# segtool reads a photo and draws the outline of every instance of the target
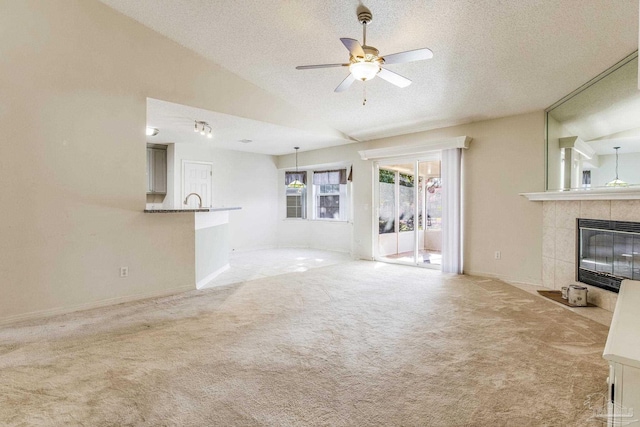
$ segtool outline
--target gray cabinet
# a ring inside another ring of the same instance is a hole
[[[156,146],[147,146],[147,194],[166,194],[167,188],[167,152],[166,148],[159,148]]]

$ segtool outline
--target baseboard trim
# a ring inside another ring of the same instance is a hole
[[[523,279],[511,277],[507,275],[503,275],[485,272],[482,272],[470,270],[464,270],[463,274],[471,276],[478,276],[491,278],[500,280],[506,282],[510,284],[514,283],[527,285],[542,286],[541,280],[527,279]]]
[[[188,291],[194,290],[194,285],[186,285],[180,287],[167,290],[158,291],[119,297],[66,307],[60,307],[42,310],[0,318],[0,325],[32,320],[59,315],[109,306],[129,302],[172,295]]]
[[[325,247],[305,245],[281,245],[276,248],[279,249],[301,249],[320,250],[330,252],[353,255],[352,251],[348,250],[340,250],[330,247]]]
[[[207,276],[196,283],[196,287],[198,290],[203,289],[204,289],[211,287],[215,287],[213,286],[207,286],[209,282],[210,282],[216,277],[225,271],[226,271],[230,268],[230,264],[227,264],[222,267],[208,275]]]
[[[276,249],[279,246],[275,245],[266,245],[262,246],[248,247],[233,248],[230,250],[230,254],[235,252],[238,253],[250,252],[260,250]]]

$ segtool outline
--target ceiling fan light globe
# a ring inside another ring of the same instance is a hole
[[[366,81],[371,79],[375,77],[380,70],[380,65],[376,62],[361,61],[363,62],[358,62],[352,63],[349,67],[351,74],[357,79],[362,81]]]

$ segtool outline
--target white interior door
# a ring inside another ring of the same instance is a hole
[[[184,207],[184,201],[187,195],[194,193],[198,194],[202,199],[202,207],[208,207],[212,206],[212,164],[207,162],[187,161],[183,161],[183,190],[182,201]],[[199,200],[194,196],[189,197],[187,206],[190,208],[197,208]]]

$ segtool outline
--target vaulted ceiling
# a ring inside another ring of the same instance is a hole
[[[334,89],[349,72],[343,68],[296,71],[296,65],[348,62],[348,52],[338,38],[347,37],[362,40],[362,30],[356,16],[357,0],[292,0],[288,1],[238,0],[100,0],[106,4],[279,97],[324,123],[358,140],[366,140],[543,109],[638,48],[638,0],[604,0],[368,0],[364,3],[374,15],[367,31],[367,44],[377,47],[382,55],[425,47],[435,52],[433,59],[412,63],[388,65],[390,69],[412,80],[412,84],[403,90],[378,78],[366,83],[367,104],[363,107],[363,83],[357,82],[346,92],[334,94]]]

